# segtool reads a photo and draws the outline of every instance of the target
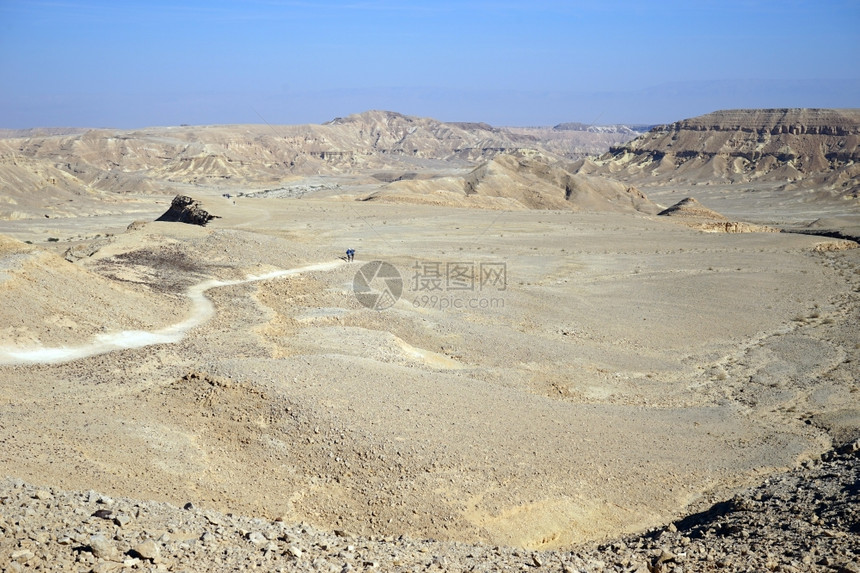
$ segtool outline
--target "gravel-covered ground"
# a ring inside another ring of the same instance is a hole
[[[362,537],[338,530],[328,533],[303,524],[291,524],[196,509],[191,503],[181,508],[164,503],[111,498],[95,492],[69,492],[39,487],[8,478],[0,482],[0,562],[4,572],[43,571],[235,571],[251,569],[270,571],[516,571],[530,570],[574,572],[611,571],[669,572],[698,571],[815,571],[860,572],[860,467],[860,441],[856,441],[783,475],[779,475],[696,514],[639,535],[578,547],[571,551],[532,552],[520,549],[393,537]]]
[[[856,333],[860,287],[860,250],[826,239],[786,233],[705,234],[660,219],[607,214],[507,212],[494,221],[483,212],[369,204],[242,198],[208,228],[143,222],[81,251],[86,255],[73,263],[62,257],[69,247],[7,242],[0,319],[0,348],[12,357],[23,350],[81,345],[161,331],[186,332],[181,340],[84,355],[64,362],[0,364],[0,481],[0,549],[0,571],[172,570],[177,571],[291,570],[610,571],[788,570],[851,571],[857,564],[856,447],[820,456],[860,437],[860,346]],[[502,300],[496,308],[445,308],[422,302],[424,269],[465,263],[506,266],[505,290],[445,291],[439,301]],[[404,292],[395,306],[384,311],[363,307],[354,291],[358,271],[367,261],[386,261],[400,269]],[[92,236],[93,221],[72,221],[67,236]],[[291,268],[303,272],[270,280],[240,281]],[[359,252],[354,266],[338,259],[349,245]],[[195,319],[203,287],[212,309]]]

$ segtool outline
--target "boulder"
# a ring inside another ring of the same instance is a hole
[[[179,222],[193,224],[204,226],[211,220],[218,217],[205,210],[198,201],[188,196],[182,195],[177,195],[173,200],[170,208],[162,215],[156,221]]]

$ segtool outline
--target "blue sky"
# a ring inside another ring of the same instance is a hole
[[[661,123],[732,107],[860,107],[860,3],[856,0],[584,1],[531,0],[527,2],[470,0],[397,2],[392,0],[133,2],[90,0],[24,1],[0,0],[0,127],[81,126],[131,128],[158,125],[248,123],[316,123],[371,109],[385,109],[448,121],[483,121],[496,125],[549,125],[569,121],[592,123]]]

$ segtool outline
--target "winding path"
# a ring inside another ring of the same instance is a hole
[[[177,343],[192,329],[203,324],[211,318],[215,311],[214,304],[204,295],[208,289],[291,276],[307,272],[331,270],[344,264],[343,260],[325,263],[319,263],[291,269],[274,271],[263,275],[250,275],[244,279],[223,281],[212,279],[196,284],[188,289],[187,295],[192,302],[192,309],[190,314],[184,321],[153,331],[131,330],[100,334],[88,342],[78,346],[45,347],[41,346],[28,348],[0,347],[0,365],[19,364],[53,364],[67,362],[120,349],[138,348],[151,345]]]

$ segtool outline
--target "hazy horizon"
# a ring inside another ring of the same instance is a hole
[[[625,1],[601,3],[538,0],[525,5],[514,2],[482,2],[303,1],[106,3],[102,1],[0,2],[0,128],[73,127],[141,128],[150,126],[265,123],[274,124],[318,123],[375,108],[442,120],[484,122],[498,126],[546,126],[565,122],[657,124],[724,109],[793,107],[860,108],[860,71],[848,63],[860,49],[860,5],[853,2],[762,2],[738,0],[694,3],[664,2],[654,6]]]

